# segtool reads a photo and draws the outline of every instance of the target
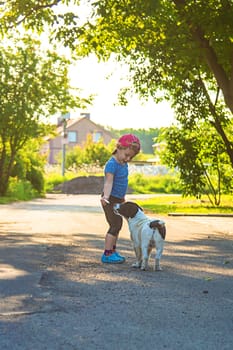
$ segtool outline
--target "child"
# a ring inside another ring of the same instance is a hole
[[[128,163],[140,150],[140,141],[134,134],[126,134],[119,138],[116,148],[111,157],[105,165],[105,178],[103,191],[101,199],[101,204],[103,208],[107,222],[110,225],[105,238],[105,249],[101,259],[102,263],[123,263],[126,259],[116,251],[116,246],[119,233],[122,227],[123,220],[121,216],[114,213],[113,206],[117,203],[125,202],[125,195],[127,191],[128,183]]]

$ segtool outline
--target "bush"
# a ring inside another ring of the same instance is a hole
[[[11,198],[13,200],[28,200],[39,197],[38,196],[38,192],[34,189],[29,181],[21,180],[15,177],[16,178],[11,178],[9,182],[9,185],[7,193],[7,197]]]

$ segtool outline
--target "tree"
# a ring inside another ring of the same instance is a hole
[[[3,41],[0,47],[0,151],[0,195],[6,194],[9,178],[13,170],[16,157],[26,142],[33,138],[44,136],[47,130],[41,121],[41,117],[46,118],[56,113],[65,111],[69,108],[82,105],[85,102],[72,95],[68,77],[68,60],[58,56],[55,52],[41,50],[39,42],[28,36],[22,38],[16,37]]]
[[[207,123],[202,123],[197,127],[189,129],[185,128],[172,127],[165,130],[167,142],[167,146],[162,152],[162,159],[169,165],[179,170],[184,195],[194,195],[199,198],[206,193],[210,201],[213,205],[219,205],[221,200],[221,193],[232,193],[233,189],[233,185],[229,161],[224,150],[224,145],[219,137]]]

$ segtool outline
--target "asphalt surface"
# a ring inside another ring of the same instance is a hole
[[[96,349],[107,350],[163,349],[176,350],[233,350],[233,217],[162,217],[167,226],[167,237],[162,262],[163,272],[153,272],[151,260],[149,271],[140,271],[130,266],[135,261],[126,221],[120,236],[119,251],[126,256],[126,263],[118,265],[105,265],[100,262],[107,227],[102,210],[99,204],[99,197],[95,195],[51,195],[46,199],[40,199],[29,202],[0,205],[0,350],[92,350]],[[137,200],[137,196],[130,195],[128,199]]]

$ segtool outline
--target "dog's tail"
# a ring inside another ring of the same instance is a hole
[[[150,228],[154,229],[158,229],[159,232],[162,238],[165,240],[166,234],[166,228],[165,223],[164,223],[160,220],[154,220],[149,223]]]

